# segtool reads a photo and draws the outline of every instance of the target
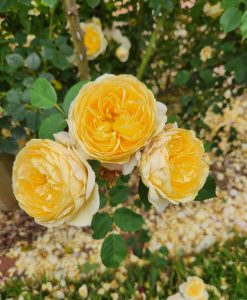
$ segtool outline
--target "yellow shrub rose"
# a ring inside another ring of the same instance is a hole
[[[202,279],[196,276],[192,276],[194,277],[189,277],[186,282],[181,285],[179,289],[181,294],[185,297],[186,300],[207,300],[208,298],[208,294],[206,291],[206,286]]]
[[[196,138],[193,131],[172,127],[166,129],[152,139],[143,152],[140,163],[140,171],[143,182],[149,189],[149,200],[159,212],[162,212],[166,207],[169,201],[175,204],[194,200],[200,189],[201,189],[205,182],[209,172],[209,168],[204,157],[204,148],[202,142]]]
[[[50,140],[33,139],[27,143],[25,147],[20,151],[15,160],[13,168],[13,190],[16,198],[21,208],[28,214],[35,219],[36,222],[47,227],[53,227],[64,223],[76,226],[87,226],[91,224],[92,216],[99,210],[99,200],[98,187],[95,181],[95,175],[89,164],[83,159],[79,157],[76,151],[57,142]]]
[[[90,22],[86,23],[80,23],[82,29],[84,33],[84,41],[86,49],[87,57],[90,60],[92,60],[99,56],[100,54],[104,52],[107,46],[107,42],[104,36],[101,25],[100,21],[96,18],[92,18],[94,19]]]
[[[107,168],[116,168],[120,166],[125,174],[130,173],[138,162],[139,156],[138,150],[145,145],[150,138],[164,127],[166,120],[166,106],[156,101],[152,92],[141,82],[131,75],[111,75],[107,74],[100,77],[95,82],[90,82],[84,85],[71,105],[68,118],[69,132],[74,140],[89,158],[98,160],[104,164]]]

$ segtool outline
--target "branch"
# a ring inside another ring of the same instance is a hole
[[[84,42],[84,33],[81,28],[78,14],[76,0],[63,0],[64,8],[67,18],[69,24],[70,32],[76,53],[79,72],[80,78],[81,80],[85,80],[89,79],[88,63],[86,53],[86,48]]]
[[[165,20],[164,16],[160,16],[162,17],[157,21],[156,26],[156,27],[152,33],[150,38],[148,46],[145,52],[140,65],[137,71],[137,75],[136,75],[139,80],[141,80],[145,72],[147,65],[149,62],[153,54],[155,49],[156,43],[158,36],[160,30],[163,25],[164,20]]]

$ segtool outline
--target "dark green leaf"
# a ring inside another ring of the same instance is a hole
[[[41,124],[39,130],[39,138],[43,138],[54,139],[53,134],[58,132],[61,131],[66,128],[67,124],[65,119],[63,115],[59,113],[55,113],[47,117]]]
[[[14,53],[15,54],[10,54],[6,56],[6,60],[7,62],[12,68],[17,69],[22,66],[24,65],[24,60],[20,54]]]
[[[41,63],[40,57],[34,52],[34,53],[29,54],[26,60],[27,65],[30,69],[35,70],[36,70],[40,67]]]
[[[17,0],[1,0],[0,3],[0,13],[4,12],[11,8],[16,1]]]
[[[90,81],[89,80],[85,80],[77,83],[70,88],[66,94],[64,100],[63,104],[63,108],[66,113],[68,113],[71,102],[73,101],[84,84],[85,84]]]
[[[230,7],[223,13],[220,19],[220,24],[222,25],[224,32],[229,32],[234,30],[240,25],[242,16],[242,13],[238,8]]]
[[[120,235],[116,234],[110,234],[104,241],[101,250],[101,258],[104,265],[108,267],[114,268],[118,268],[121,262],[126,258],[127,254],[127,246],[125,241]]]
[[[99,4],[101,0],[86,0],[88,5],[92,8],[94,8],[99,5]]]
[[[114,213],[113,218],[116,225],[121,229],[129,232],[136,231],[141,229],[144,223],[144,221],[141,215],[137,214],[130,209],[126,208],[118,208]]]
[[[120,185],[116,186],[115,186],[110,190],[109,194],[110,200],[112,206],[115,206],[127,200],[129,195],[130,189],[128,186]]]
[[[112,217],[107,213],[97,213],[93,218],[92,224],[91,226],[93,231],[93,235],[92,235],[94,239],[101,239],[111,230],[113,222]]]
[[[102,193],[100,191],[100,209],[103,208],[106,204],[107,200],[106,196]]]
[[[201,201],[213,198],[216,196],[216,183],[214,177],[210,174],[209,174],[207,179],[204,185],[200,191],[195,199],[195,201]]]
[[[145,206],[145,210],[149,210],[151,207],[151,205],[148,199],[148,194],[149,190],[143,183],[141,178],[140,177],[138,190],[140,199],[144,205]]]
[[[188,82],[190,78],[190,74],[189,72],[185,70],[182,70],[178,72],[176,76],[175,81],[177,85],[184,85]]]
[[[54,107],[57,101],[57,97],[56,92],[52,85],[45,79],[43,78],[38,78],[34,83],[31,88],[30,97],[31,100],[31,104],[35,107],[46,109],[48,109]]]

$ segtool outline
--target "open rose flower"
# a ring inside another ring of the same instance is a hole
[[[143,152],[140,163],[140,170],[143,183],[149,188],[149,192],[148,196],[149,200],[159,212],[162,212],[166,207],[169,201],[175,204],[186,202],[194,200],[200,189],[201,189],[205,182],[209,172],[209,168],[204,157],[204,148],[202,142],[195,136],[194,131],[171,127],[163,131],[152,139]]]
[[[105,39],[99,19],[95,18],[93,18],[91,22],[85,23],[80,23],[82,29],[84,33],[84,41],[86,49],[87,59],[92,60],[99,56],[100,54],[104,52],[107,46],[107,40]]]
[[[95,81],[84,85],[71,105],[68,118],[69,132],[72,138],[85,153],[85,157],[98,160],[104,164],[108,169],[122,169],[124,174],[130,173],[138,162],[140,158],[140,154],[139,150],[146,144],[149,139],[160,131],[164,127],[166,120],[166,106],[156,101],[152,92],[141,82],[131,75],[111,75],[107,74],[100,77]]]
[[[28,214],[35,219],[36,222],[44,226],[49,227],[57,226],[64,223],[76,226],[87,226],[91,224],[92,216],[99,210],[99,200],[98,187],[95,181],[95,175],[89,164],[83,159],[79,157],[76,151],[57,142],[50,140],[33,139],[27,143],[17,156],[13,168],[13,190],[16,198],[21,208]]]
[[[187,281],[182,284],[179,289],[185,300],[207,300],[208,298],[208,294],[206,291],[206,286],[202,279],[201,280],[198,276],[188,277]]]

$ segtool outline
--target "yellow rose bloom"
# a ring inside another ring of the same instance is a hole
[[[90,82],[84,85],[71,105],[68,118],[69,132],[71,136],[89,158],[98,160],[103,163],[109,168],[113,168],[117,165],[122,165],[126,164],[124,172],[126,174],[132,171],[133,167],[137,164],[138,158],[137,151],[146,144],[150,138],[164,127],[166,120],[166,106],[156,101],[152,92],[141,82],[131,75],[111,75],[107,74],[100,77],[95,82]]]
[[[105,38],[102,30],[101,25],[98,19],[94,18],[92,22],[86,23],[80,23],[82,29],[84,33],[84,41],[86,49],[87,59],[92,60],[99,56],[100,54],[104,52],[107,46],[107,42]]]
[[[205,182],[209,172],[209,168],[204,157],[204,148],[202,143],[195,135],[193,131],[173,127],[166,129],[152,139],[143,152],[140,163],[140,171],[143,182],[149,189],[149,200],[160,213],[167,207],[169,201],[175,204],[194,200],[200,189],[201,189]]]
[[[13,190],[16,198],[21,208],[29,215],[34,218],[36,222],[44,226],[49,227],[57,226],[64,223],[76,226],[86,226],[90,225],[93,216],[99,208],[99,200],[98,187],[95,181],[95,175],[89,164],[83,159],[79,157],[75,149],[67,147],[57,142],[50,140],[33,139],[27,143],[25,147],[19,152],[15,160],[13,168]]]
[[[206,291],[206,286],[202,279],[196,276],[192,276],[194,277],[189,277],[186,282],[181,285],[179,289],[181,294],[185,297],[186,300],[206,300],[208,299],[208,295]]]

